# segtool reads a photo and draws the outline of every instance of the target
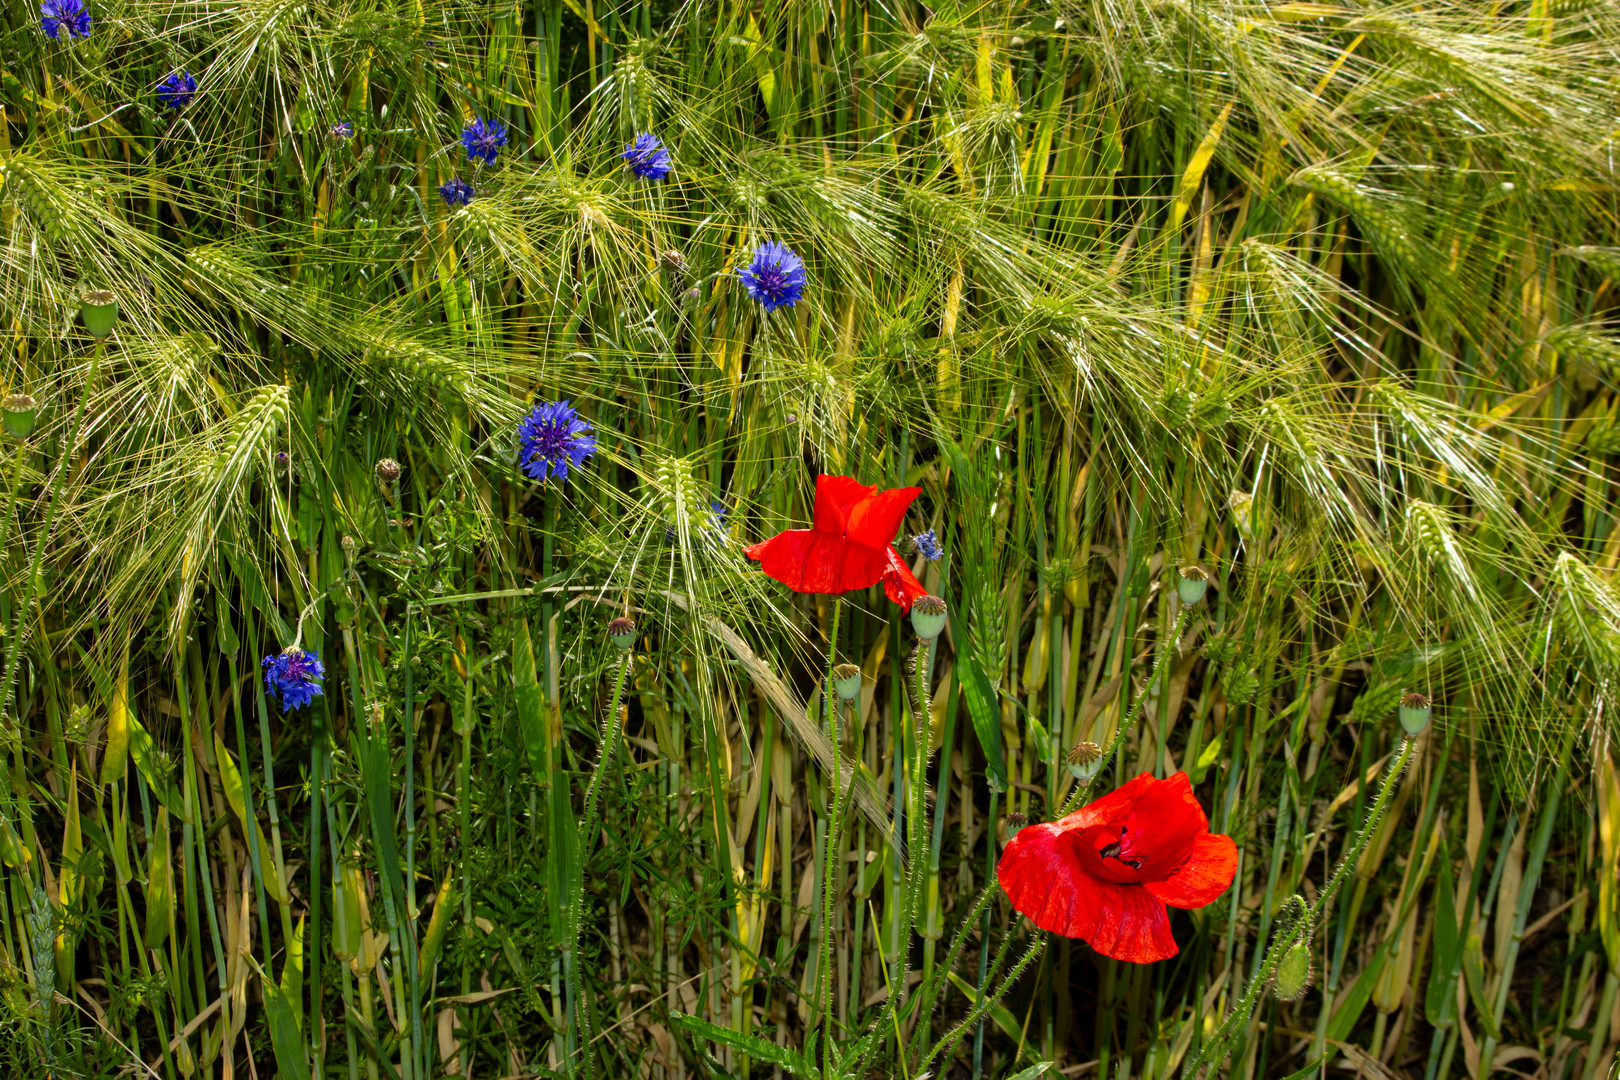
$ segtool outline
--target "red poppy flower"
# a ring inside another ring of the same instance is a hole
[[[921,491],[918,487],[883,490],[866,486],[847,476],[818,475],[813,523],[811,529],[788,530],[743,550],[747,557],[760,561],[765,573],[800,593],[839,593],[868,587],[882,580],[886,595],[906,612],[926,592],[891,544],[907,509]]]
[[[1088,942],[1097,953],[1117,959],[1146,964],[1177,954],[1166,905],[1187,909],[1207,906],[1231,885],[1237,867],[1237,849],[1230,837],[1209,832],[1207,818],[1195,798],[1185,772],[1162,781],[1147,773],[1057,822],[1026,826],[1005,848],[998,867],[998,879],[1014,907],[1043,929]]]

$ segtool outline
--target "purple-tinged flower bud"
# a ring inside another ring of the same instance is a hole
[[[834,667],[832,671],[832,682],[834,690],[844,702],[852,701],[859,696],[862,685],[862,672],[858,666],[846,663]]]
[[[387,485],[397,481],[402,473],[402,466],[394,459],[385,457],[380,459],[375,463],[374,472],[378,482]]]
[[[4,425],[12,435],[19,440],[26,440],[35,428],[37,413],[37,402],[32,396],[25,393],[13,393],[0,400],[0,412],[3,412]]]
[[[929,595],[916,599],[911,610],[911,619],[914,631],[920,639],[931,641],[938,637],[945,627],[947,611],[946,602],[940,597]]]
[[[686,257],[679,249],[669,249],[662,253],[661,260],[664,268],[677,275],[684,273],[687,267]]]
[[[1201,602],[1206,594],[1209,583],[1209,575],[1202,567],[1190,565],[1179,568],[1176,586],[1181,603],[1186,606],[1192,606]]]
[[[1428,696],[1415,692],[1407,692],[1400,700],[1398,715],[1403,728],[1409,736],[1415,737],[1421,735],[1428,727],[1431,717],[1431,700]]]
[[[92,290],[84,293],[81,298],[81,317],[88,332],[99,341],[110,334],[118,315],[118,306],[115,294],[107,290]]]
[[[610,621],[607,628],[608,634],[614,645],[622,651],[628,651],[634,643],[636,627],[634,622],[628,617],[620,616]]]

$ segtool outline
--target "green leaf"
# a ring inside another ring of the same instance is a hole
[[[1462,958],[1462,967],[1467,983],[1469,997],[1475,1006],[1475,1014],[1480,1025],[1491,1038],[1500,1040],[1500,1035],[1489,1007],[1489,998],[1486,993],[1482,968],[1483,962],[1481,937],[1476,923],[1467,936]]]
[[[1435,949],[1431,976],[1425,995],[1425,1015],[1431,1026],[1442,1027],[1449,1023],[1455,1004],[1455,985],[1461,962],[1460,940],[1454,902],[1455,889],[1452,876],[1448,847],[1442,838],[1438,881],[1432,898],[1435,909],[1434,942]]]
[[[1005,1005],[998,1003],[990,1008],[988,1015],[1014,1043],[1021,1040],[1022,1032],[1015,1016]],[[955,972],[950,972],[949,977],[951,982],[971,1002],[977,1003],[980,999],[980,989],[973,986]]]
[[[1201,782],[1206,771],[1217,762],[1223,745],[1224,731],[1216,734],[1215,738],[1203,749],[1199,755],[1189,780],[1195,785]]]
[[[1053,1062],[1040,1062],[1006,1079],[1010,1080],[1033,1080],[1046,1074],[1053,1066]]]
[[[183,822],[192,823],[184,799],[171,780],[170,771],[165,765],[149,733],[132,713],[128,716],[129,738],[129,754],[149,787],[162,805],[169,809],[170,813]]]
[[[1379,947],[1370,963],[1362,970],[1344,1003],[1334,1012],[1328,1028],[1327,1039],[1331,1042],[1342,1042],[1349,1036],[1369,1000],[1387,957],[1387,950]]]
[[[995,690],[974,659],[970,656],[962,659],[959,665],[962,675],[962,686],[975,731],[986,760],[987,776],[1004,789],[1007,783],[1007,774],[1002,748],[1000,713]]]
[[[289,1080],[309,1080],[310,1073],[296,1011],[281,988],[261,971],[261,977],[266,1014],[269,1023],[274,1053],[279,1073]]]
[[[819,1080],[820,1071],[800,1054],[790,1048],[779,1046],[755,1036],[734,1031],[684,1013],[672,1012],[669,1018],[674,1025],[697,1037],[729,1046],[758,1061],[776,1065],[794,1076]]]
[[[281,904],[290,903],[292,898],[283,881],[272,850],[255,816],[250,819],[247,813],[244,782],[232,758],[216,733],[214,740],[214,748],[222,783],[229,805],[245,829],[252,827],[266,892]]]

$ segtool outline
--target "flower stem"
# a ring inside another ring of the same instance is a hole
[[[608,716],[608,731],[597,766],[587,790],[580,839],[581,865],[574,884],[567,915],[567,932],[569,936],[568,956],[577,969],[577,956],[581,930],[581,911],[583,899],[585,855],[597,824],[597,807],[602,780],[609,766],[616,757],[620,729],[621,698],[634,656],[633,648],[626,651],[616,676]],[[589,1079],[592,1072],[591,1038],[588,1030],[589,1010],[584,1001],[576,999],[572,1004],[579,1030],[580,1073]]]
[[[1178,617],[1170,636],[1168,646],[1162,649],[1145,685],[1149,689],[1134,704],[1119,725],[1113,738],[1102,753],[1092,780],[1077,784],[1056,817],[1064,817],[1076,809],[1087,794],[1096,776],[1100,776],[1127,735],[1138,714],[1149,696],[1151,689],[1160,677],[1162,670],[1191,620],[1192,608],[1184,607]]]
[[[30,562],[24,585],[23,597],[15,612],[3,679],[0,683],[0,722],[10,710],[10,700],[22,654],[22,633],[25,622],[35,606],[39,570],[52,529],[62,483],[72,467],[72,457],[77,447],[79,434],[106,347],[107,338],[103,337],[97,342],[84,390],[65,445],[59,467],[48,481],[47,506],[45,517]]]
[[[1205,1062],[1218,1066],[1234,1031],[1241,1025],[1246,1025],[1263,991],[1267,987],[1284,952],[1298,940],[1301,929],[1310,927],[1333,898],[1371,838],[1378,830],[1391,798],[1416,746],[1416,739],[1408,737],[1393,765],[1387,770],[1383,784],[1365,823],[1348,850],[1342,856],[1330,881],[1301,917],[1274,938],[1262,964],[1240,1000],[1209,1042],[1202,1048],[1183,1074],[1188,1080],[1194,1080]]]
[[[833,992],[831,941],[834,928],[833,906],[835,901],[839,822],[839,795],[842,764],[841,756],[838,696],[833,683],[832,671],[836,661],[839,629],[841,620],[842,598],[837,596],[834,600],[823,693],[832,747],[833,763],[827,790],[827,810],[828,820],[823,851],[823,895],[821,909],[822,922],[817,963],[816,1006],[820,1011],[823,1024],[823,1056],[825,1074],[831,1075],[834,1067]]]

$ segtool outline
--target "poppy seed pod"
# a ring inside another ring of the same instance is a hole
[[[402,472],[402,466],[394,459],[386,457],[378,460],[375,465],[374,470],[376,478],[380,483],[390,484],[398,480]]]
[[[1016,811],[1006,815],[1004,819],[1007,832],[1007,837],[1009,841],[1021,830],[1028,825],[1028,819],[1026,815]]]
[[[636,624],[627,617],[621,616],[610,621],[607,628],[608,634],[614,645],[621,650],[628,651],[634,643]]]
[[[37,400],[25,393],[13,393],[0,400],[0,412],[3,412],[4,425],[14,437],[20,440],[28,438],[34,429],[37,415]]]
[[[1069,750],[1066,758],[1069,771],[1080,782],[1089,782],[1100,769],[1102,757],[1102,749],[1097,743],[1087,740],[1082,740]]]
[[[1196,605],[1203,600],[1208,588],[1209,577],[1206,571],[1195,564],[1179,568],[1177,583],[1177,592],[1182,604],[1188,606]]]
[[[1408,692],[1401,697],[1398,712],[1401,725],[1408,735],[1414,737],[1421,735],[1429,726],[1431,715],[1431,699],[1425,695],[1415,692]]]
[[[858,666],[851,664],[842,664],[832,668],[832,686],[842,701],[853,701],[860,694],[862,683],[862,672]]]
[[[81,317],[88,332],[96,339],[102,339],[109,335],[118,316],[118,306],[115,294],[106,290],[92,290],[84,293],[81,298]]]
[[[941,597],[926,595],[917,599],[912,606],[911,619],[914,631],[921,640],[932,641],[942,633],[946,622],[947,604]]]
[[[1285,951],[1279,962],[1274,975],[1273,992],[1278,1000],[1287,1002],[1299,999],[1310,984],[1311,968],[1311,949],[1310,942],[1308,938],[1296,942]]]

